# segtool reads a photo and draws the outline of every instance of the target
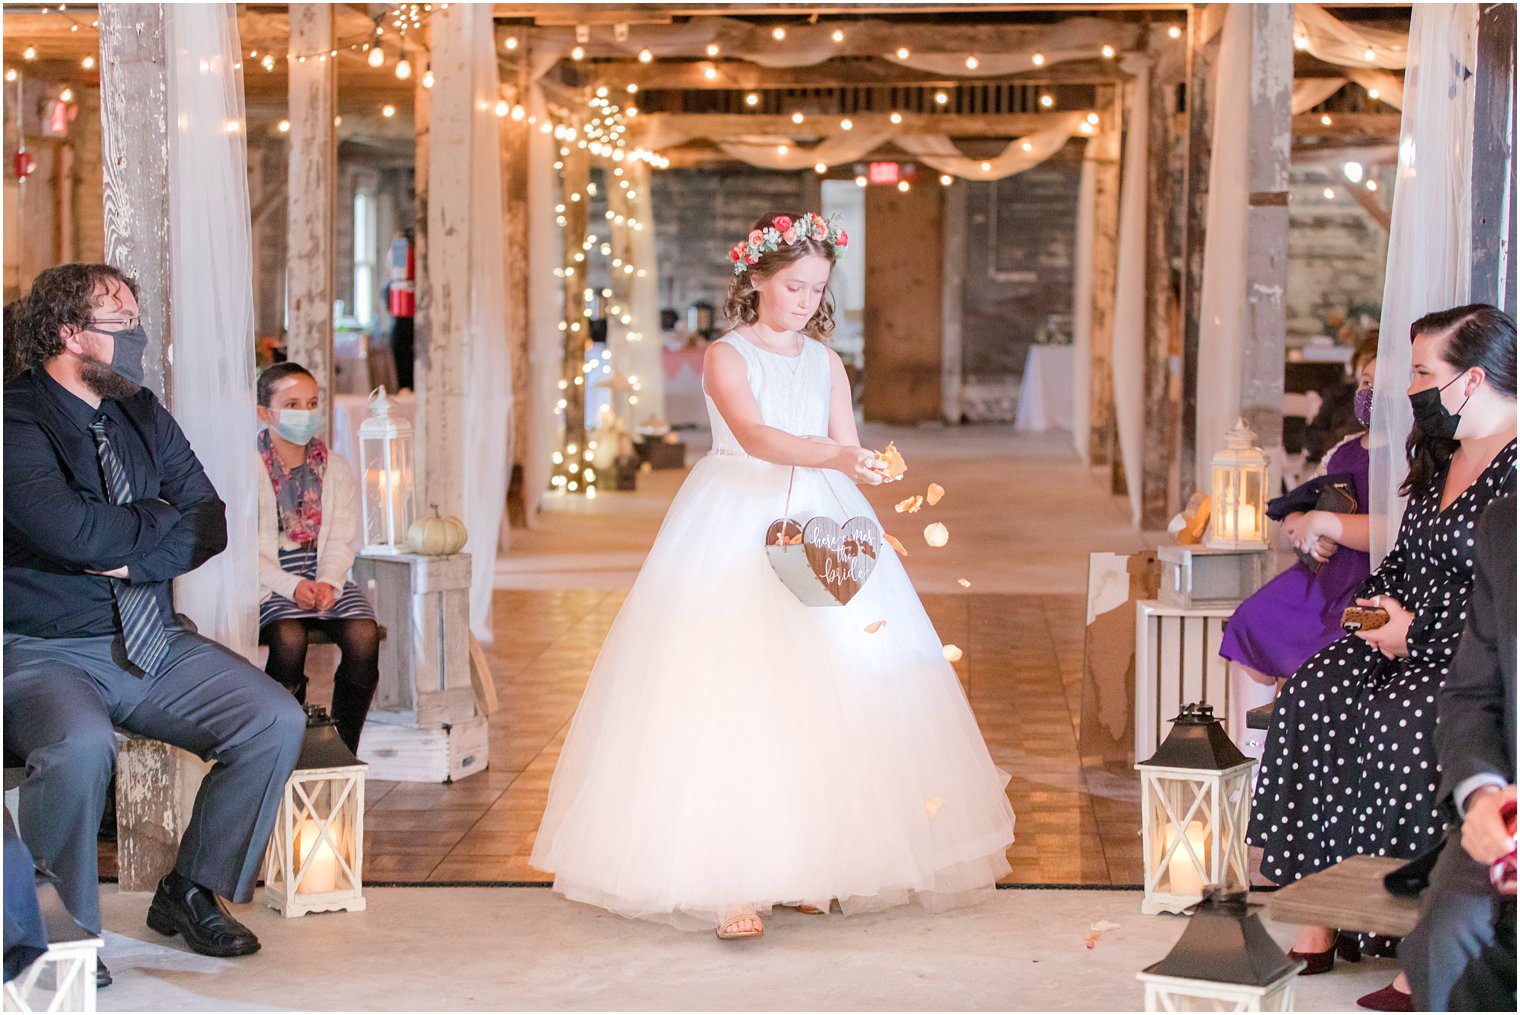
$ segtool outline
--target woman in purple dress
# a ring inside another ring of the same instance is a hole
[[[1297,562],[1242,602],[1231,617],[1221,640],[1220,655],[1248,671],[1247,677],[1269,686],[1292,675],[1306,660],[1344,635],[1340,615],[1351,602],[1351,593],[1370,573],[1367,433],[1363,432],[1345,439],[1325,456],[1320,475],[1350,474],[1357,507],[1355,515],[1318,510],[1291,514],[1283,522],[1282,530],[1295,547],[1321,563],[1317,571]],[[1356,410],[1360,423],[1369,425],[1376,345],[1369,343],[1358,349],[1354,366],[1357,378]]]

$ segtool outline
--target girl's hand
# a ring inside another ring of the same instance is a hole
[[[1356,632],[1356,636],[1376,648],[1387,658],[1403,658],[1409,655],[1407,637],[1414,615],[1407,610],[1392,596],[1382,595],[1367,599],[1356,599],[1356,605],[1367,607],[1379,607],[1389,614],[1389,622],[1376,630]]]
[[[1328,512],[1313,510],[1299,516],[1293,531],[1293,542],[1296,549],[1311,556],[1322,563],[1328,560],[1340,546],[1336,540],[1340,533],[1339,521]]]
[[[331,585],[321,582],[316,582],[316,608],[323,613],[329,610],[336,604],[337,594]]]
[[[835,458],[834,467],[857,482],[869,485],[879,485],[884,480],[879,457],[875,452],[855,446],[840,445]]]
[[[293,592],[293,600],[300,609],[311,610],[319,609],[318,601],[320,587],[317,582],[306,579],[301,579]]]

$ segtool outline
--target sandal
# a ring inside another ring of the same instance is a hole
[[[715,929],[716,936],[721,940],[734,940],[764,937],[764,927],[755,909],[751,907],[746,910],[740,911],[730,915],[723,919]],[[753,921],[756,926],[751,930],[737,931],[732,929],[745,921]]]

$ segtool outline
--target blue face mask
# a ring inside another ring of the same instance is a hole
[[[293,444],[306,445],[324,425],[324,414],[319,410],[280,409],[277,415],[277,421],[274,427],[276,434]]]

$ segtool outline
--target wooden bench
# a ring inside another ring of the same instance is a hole
[[[1265,895],[1267,914],[1276,921],[1290,924],[1328,927],[1402,938],[1412,931],[1419,917],[1420,905],[1417,899],[1392,894],[1386,889],[1383,878],[1408,862],[1405,858],[1353,856],[1327,869],[1308,876]]]

